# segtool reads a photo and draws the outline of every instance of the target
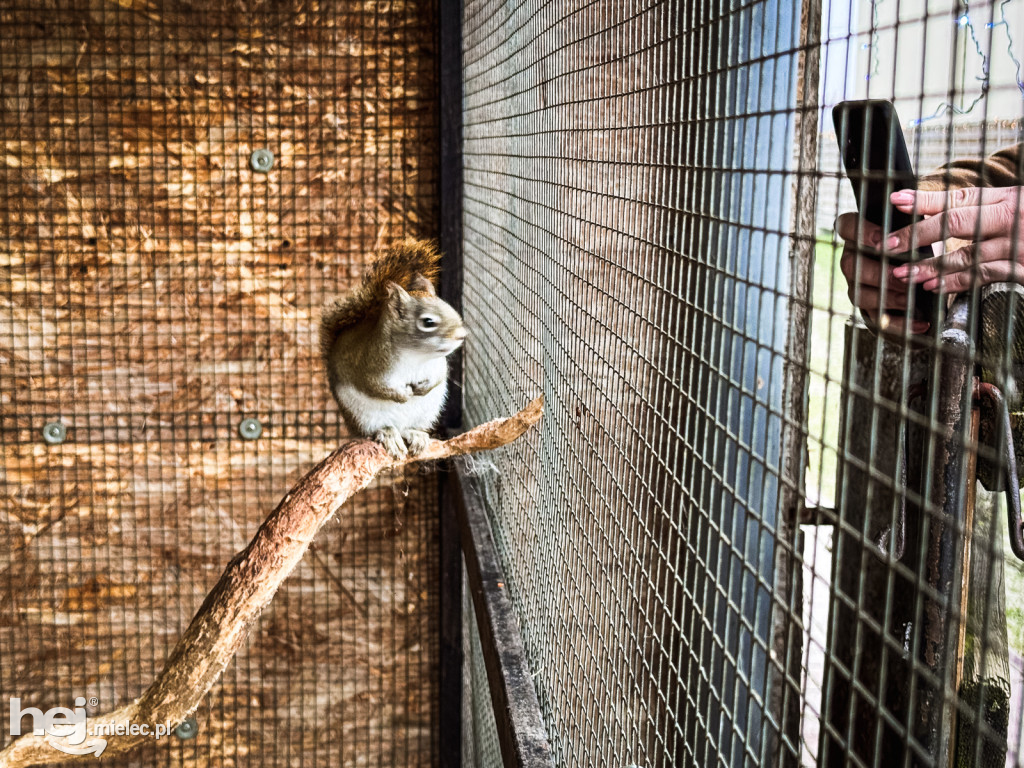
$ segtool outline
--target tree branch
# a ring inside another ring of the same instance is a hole
[[[192,713],[219,677],[278,588],[297,565],[321,527],[350,496],[367,486],[382,469],[496,448],[512,442],[542,418],[543,398],[539,397],[513,417],[491,421],[445,441],[431,441],[425,452],[413,459],[393,460],[379,444],[368,440],[355,440],[342,445],[300,480],[261,525],[250,544],[231,561],[174,648],[162,672],[138,699],[114,711],[87,719],[90,734],[100,725],[169,724],[172,729]],[[83,744],[72,745],[66,737],[28,734],[17,739],[0,752],[0,768],[21,768],[42,763],[54,764],[95,759],[92,749],[85,755],[68,754],[53,747],[54,743],[81,751],[94,742],[105,756],[125,753],[153,736],[107,735],[105,749],[90,735]]]

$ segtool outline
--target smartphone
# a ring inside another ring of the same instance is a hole
[[[859,210],[866,220],[881,227],[885,236],[913,223],[916,218],[900,211],[888,202],[892,192],[907,189],[916,189],[917,185],[905,139],[892,103],[884,100],[843,101],[833,108],[833,120],[846,174],[851,182]],[[917,286],[914,293],[914,318],[934,322],[938,303],[936,295]],[[899,264],[933,255],[931,246],[922,246],[912,255],[899,254],[888,257],[890,263]],[[897,310],[887,314],[903,315]]]

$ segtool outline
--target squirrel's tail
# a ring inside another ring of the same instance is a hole
[[[322,357],[326,360],[339,334],[347,328],[376,314],[386,303],[388,296],[388,284],[394,282],[409,291],[418,273],[432,283],[436,282],[441,255],[434,243],[430,241],[406,239],[391,247],[378,256],[353,292],[330,302],[323,308],[320,326],[320,347]]]

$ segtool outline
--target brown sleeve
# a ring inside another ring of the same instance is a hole
[[[921,178],[917,188],[927,191],[945,190],[976,186],[1004,187],[1009,186],[1024,185],[1024,173],[1021,166],[1023,144],[1017,144],[1000,150],[986,158],[956,160]]]

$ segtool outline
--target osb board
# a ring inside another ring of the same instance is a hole
[[[332,15],[297,1],[272,13],[234,2],[224,14],[173,4],[177,10],[129,10],[110,2],[93,2],[88,9],[3,10],[0,62],[3,109],[3,273],[0,291],[7,311],[0,334],[14,359],[5,398],[83,424],[116,408],[122,425],[136,425],[126,414],[171,414],[308,410],[328,403],[318,376],[294,376],[295,369],[312,370],[315,311],[327,293],[348,282],[375,247],[404,234],[431,234],[434,228],[435,136],[431,13],[423,1],[352,4],[353,15]],[[251,151],[264,146],[275,152],[275,169],[267,176],[248,167]],[[161,420],[151,418],[135,427],[153,429]]]
[[[96,697],[103,711],[140,694],[221,570],[289,486],[344,436],[315,356],[315,318],[325,297],[350,286],[374,250],[401,236],[432,236],[436,228],[435,2],[208,2],[0,0],[0,535],[0,700],[20,695],[24,706],[69,706],[74,696]],[[387,478],[340,512],[281,591],[248,644],[199,712],[200,732],[195,742],[161,741],[121,765],[430,765],[435,737],[436,485],[431,474]],[[65,445],[46,446],[40,429],[55,418],[69,426]],[[254,148],[272,149],[275,169],[261,176],[247,165]],[[264,435],[253,443],[238,438],[238,422],[251,415],[263,421]]]

